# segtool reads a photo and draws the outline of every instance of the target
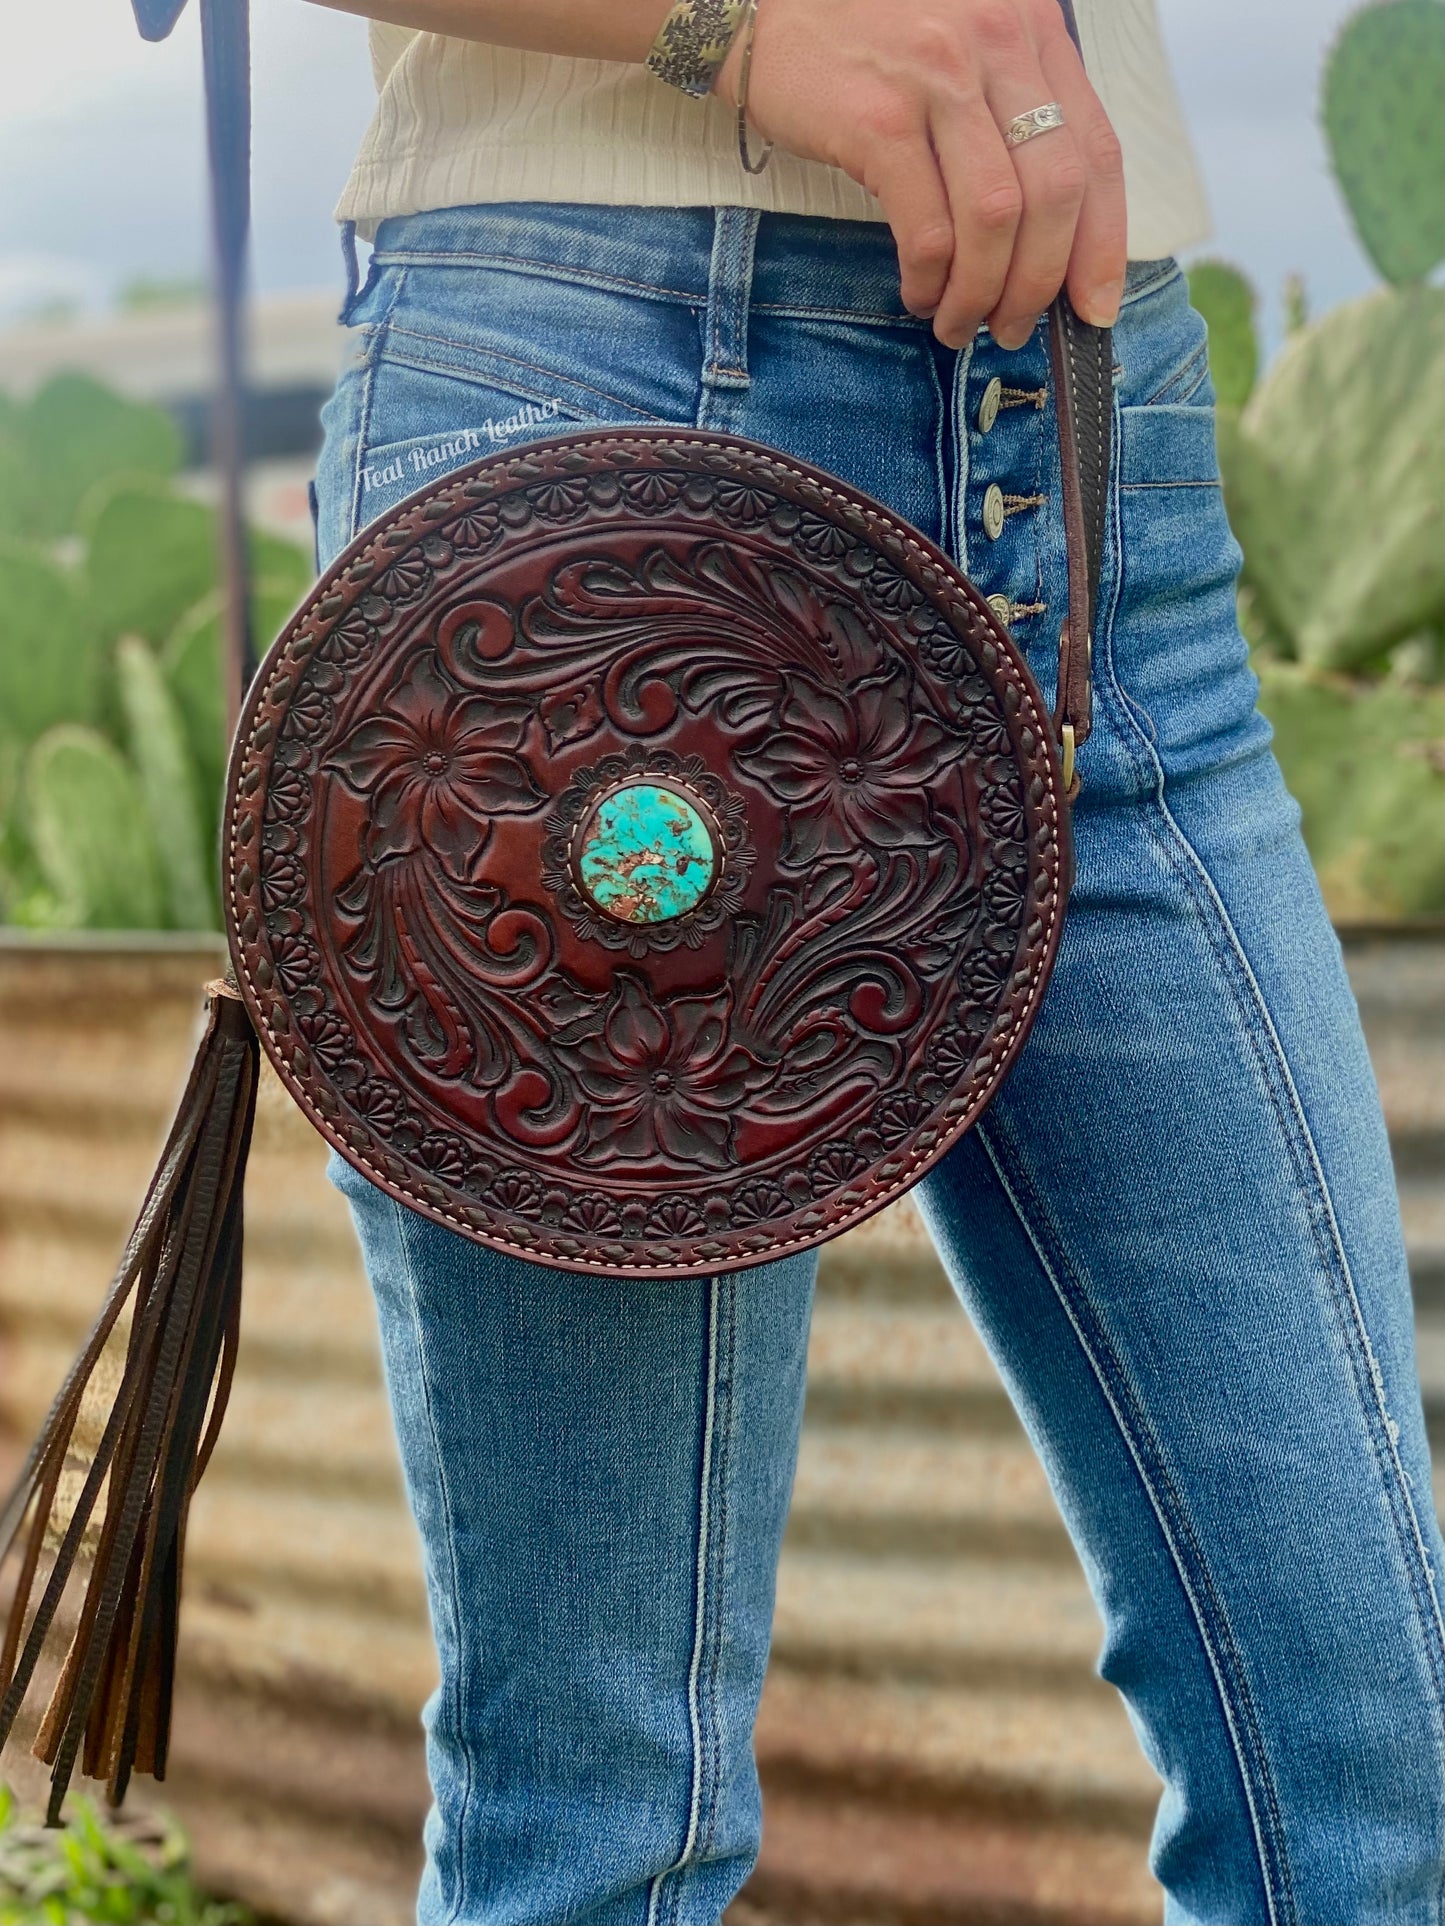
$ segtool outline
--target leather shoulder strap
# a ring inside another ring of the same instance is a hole
[[[243,501],[243,318],[250,201],[250,93],[248,0],[200,0],[210,195],[210,223],[216,302],[217,377],[211,411],[212,450],[220,482],[220,536],[228,726],[233,731],[243,695],[259,662],[250,620],[249,567],[245,540]],[[167,37],[183,10],[187,0],[131,0],[141,36],[153,41]]]
[[[1111,331],[1090,326],[1078,317],[1063,289],[1049,311],[1049,332],[1063,481],[1063,504],[1068,570],[1068,610],[1060,632],[1058,692],[1054,719],[1063,752],[1065,775],[1071,798],[1079,787],[1073,759],[1092,729],[1091,662],[1093,623],[1097,607],[1108,504],[1113,432],[1113,363]],[[1084,53],[1071,0],[1059,0],[1067,29],[1082,60]]]

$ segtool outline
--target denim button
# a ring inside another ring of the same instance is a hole
[[[976,416],[978,432],[982,435],[987,435],[991,430],[997,418],[1001,402],[1002,388],[1001,378],[994,376],[988,383],[981,398]]]
[[[1009,597],[999,594],[987,596],[987,605],[1001,626],[1007,629],[1012,609],[1012,604]]]
[[[1004,496],[998,483],[989,484],[983,499],[982,512],[984,529],[990,540],[997,540],[1003,531],[1005,519]]]

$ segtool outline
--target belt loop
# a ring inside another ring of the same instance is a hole
[[[756,239],[761,209],[727,205],[716,207],[708,289],[705,360],[701,378],[707,386],[745,390],[751,385],[747,362],[748,325]]]

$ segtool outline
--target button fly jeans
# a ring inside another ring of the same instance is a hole
[[[1238,555],[1221,502],[1203,329],[1174,262],[1134,264],[1116,337],[1116,452],[1094,656],[1096,717],[1076,817],[1078,871],[1056,973],[1028,1046],[992,1108],[917,1193],[931,1233],[1041,1456],[1105,1622],[1101,1671],[1119,1690],[1164,1788],[1151,1854],[1171,1922],[1328,1926],[1441,1921],[1445,1820],[1441,1563],[1389,1146],[1351,992],[1271,748],[1233,608]],[[578,1277],[496,1254],[398,1206],[336,1159],[374,1284],[401,1452],[423,1548],[442,1682],[424,1714],[434,1799],[418,1918],[426,1926],[653,1926],[715,1922],[754,1864],[762,1821],[752,1742],[803,1402],[813,1258],[687,1283]],[[887,228],[741,210],[500,204],[390,219],[345,314],[359,345],[327,408],[316,498],[321,562],[424,481],[491,451],[584,423],[688,423],[744,434],[831,470],[907,517],[1010,606],[1009,622],[1051,702],[1066,584],[1056,432],[1044,334],[1005,354],[984,334],[955,354],[900,305],[896,254]],[[1002,529],[986,534],[984,497],[1002,491]]]

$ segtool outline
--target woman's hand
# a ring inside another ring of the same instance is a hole
[[[898,245],[903,300],[911,311],[934,320],[934,332],[947,346],[961,348],[984,321],[1004,349],[1020,347],[1063,284],[1082,319],[1106,327],[1117,318],[1126,260],[1125,200],[1119,143],[1067,33],[1058,0],[759,0],[749,83],[748,115],[760,135],[797,155],[837,165],[879,199]],[[1015,116],[1051,101],[1061,104],[1066,125],[1010,149],[1001,132]],[[734,44],[714,90],[734,106],[740,45]]]

